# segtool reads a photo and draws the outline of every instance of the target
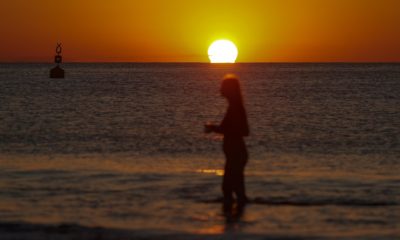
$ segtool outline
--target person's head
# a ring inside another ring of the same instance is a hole
[[[221,85],[220,91],[222,96],[226,98],[229,102],[234,103],[242,103],[242,98],[239,80],[238,79],[236,75],[232,74],[229,74],[225,75]]]

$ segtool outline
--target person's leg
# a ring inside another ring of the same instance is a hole
[[[233,189],[233,185],[234,177],[232,172],[232,168],[228,162],[228,160],[225,165],[224,174],[223,178],[222,189],[224,197],[224,202],[227,203],[231,203],[233,200],[233,195],[232,197]]]
[[[248,200],[246,194],[244,180],[244,173],[241,173],[238,178],[238,185],[236,193],[237,195],[237,199],[239,204],[242,203],[246,203]]]
[[[245,178],[244,174],[245,164],[240,164],[237,168],[235,179],[235,186],[234,188],[237,199],[238,204],[245,204],[248,200],[246,195],[244,178]]]

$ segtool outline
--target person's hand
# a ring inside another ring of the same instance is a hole
[[[206,123],[204,126],[204,133],[211,133],[213,130],[214,125],[209,123]]]

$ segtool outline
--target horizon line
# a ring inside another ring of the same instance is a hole
[[[60,64],[83,63],[94,63],[103,64],[107,63],[111,64],[116,63],[118,64],[123,63],[127,64],[127,63],[150,64],[198,64],[223,65],[246,64],[318,64],[376,64],[400,64],[400,60],[396,61],[264,61],[246,62],[224,63],[199,62],[193,61],[180,61],[182,62],[172,61],[169,62],[165,61],[67,61]],[[54,62],[34,61],[9,61],[11,62],[4,61],[0,61],[0,64],[54,64]]]

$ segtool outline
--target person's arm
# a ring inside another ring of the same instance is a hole
[[[227,117],[226,115],[220,125],[212,124],[206,124],[205,127],[206,133],[210,133],[213,132],[221,134],[225,134],[225,130],[226,126]]]
[[[221,134],[225,134],[227,129],[227,125],[229,120],[229,116],[228,111],[225,116],[220,125],[212,124],[206,124],[205,127],[205,132],[208,133],[214,132],[217,133]]]
[[[223,127],[222,129],[221,125],[211,125],[211,131],[216,133],[223,134]]]

